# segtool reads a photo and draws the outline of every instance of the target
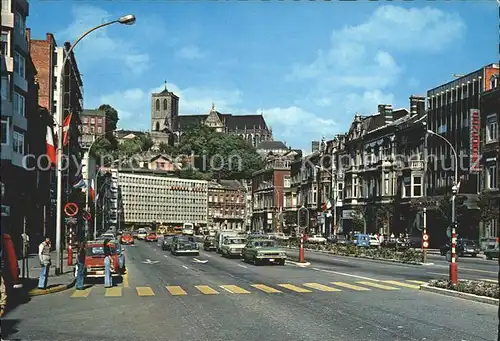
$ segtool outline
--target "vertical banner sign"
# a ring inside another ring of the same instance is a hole
[[[471,123],[470,136],[470,173],[478,173],[480,170],[480,111],[477,109],[471,109],[470,112]]]

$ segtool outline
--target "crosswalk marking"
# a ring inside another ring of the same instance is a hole
[[[370,291],[371,289],[355,285],[342,282],[331,282],[331,284],[342,287],[357,291]]]
[[[250,292],[246,290],[235,285],[221,285],[220,287],[227,291],[231,293],[238,294],[250,294]]]
[[[367,281],[359,281],[356,283],[360,284],[377,288],[387,290],[399,290],[399,288],[391,287],[392,286],[383,285],[378,283]]]
[[[307,287],[315,289],[322,291],[329,292],[338,292],[342,291],[342,290],[324,285],[316,283],[305,283],[303,284],[306,288]]]
[[[155,295],[151,288],[149,287],[136,287],[136,291],[139,297],[140,296],[153,296]]]
[[[121,287],[113,287],[109,288],[106,288],[105,296],[108,297],[118,297],[122,296],[122,291]]]
[[[200,286],[195,286],[200,292],[206,295],[216,295],[220,293],[210,287],[205,285],[198,285]]]
[[[407,280],[407,282],[409,282],[419,284],[424,284],[427,282],[415,280]]]
[[[283,287],[290,290],[300,293],[308,293],[313,291],[303,288],[290,284],[278,284],[278,286]]]
[[[414,289],[420,289],[420,287],[419,285],[415,285],[402,282],[390,280],[385,280],[384,283],[390,284],[403,287]]]
[[[268,286],[261,284],[252,284],[254,285],[250,285],[255,288],[265,292],[268,293],[280,293],[282,292],[278,290]]]
[[[73,298],[87,298],[90,293],[92,288],[90,287],[83,290],[75,290],[71,296]]]
[[[166,287],[170,294],[174,296],[183,296],[187,295],[186,291],[185,291],[179,286],[168,286]]]

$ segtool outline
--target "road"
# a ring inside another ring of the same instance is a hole
[[[435,255],[428,255],[427,261],[430,265],[411,265],[396,263],[390,263],[383,261],[370,260],[359,258],[338,256],[312,251],[306,251],[305,254],[306,261],[311,262],[311,268],[326,270],[333,268],[337,271],[342,271],[351,273],[362,276],[372,276],[384,278],[409,278],[414,280],[427,281],[432,279],[447,278],[448,274],[449,264],[443,256]],[[458,258],[458,274],[460,279],[481,279],[481,280],[497,282],[498,278],[499,265],[497,260],[487,260],[479,258],[465,257]],[[288,255],[298,258],[298,251],[294,250],[287,250]]]
[[[497,340],[498,307],[419,291],[417,276],[403,272],[393,265],[383,265],[385,272],[368,274],[348,260],[338,260],[333,263],[302,268],[290,263],[284,266],[255,266],[236,259],[226,259],[216,254],[203,252],[196,259],[208,262],[200,263],[191,256],[175,257],[163,251],[156,245],[138,241],[136,246],[126,246],[128,274],[115,288],[105,289],[102,284],[96,284],[84,291],[69,290],[61,293],[39,297],[9,313],[2,323],[3,339],[40,340],[111,340],[130,341],[135,340],[203,341],[230,340],[249,341],[258,340],[281,341],[334,340],[343,341],[433,340],[462,341]]]

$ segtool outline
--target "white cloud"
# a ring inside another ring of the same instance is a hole
[[[390,5],[378,7],[366,22],[333,31],[331,38],[331,45],[318,51],[316,57],[311,63],[294,66],[288,80],[313,82],[307,101],[323,108],[332,108],[341,115],[357,112],[364,113],[376,112],[377,104],[391,104],[394,99],[393,93],[405,70],[395,58],[403,53],[437,53],[445,50],[463,36],[465,24],[459,16],[428,7],[420,9],[415,8],[409,9]],[[346,116],[347,121],[352,118]],[[416,84],[415,79],[411,84]]]
[[[148,67],[150,58],[148,53],[142,52],[145,50],[140,48],[132,42],[130,30],[137,30],[137,24],[132,26],[122,25],[112,25],[115,26],[122,26],[118,28],[125,31],[119,36],[110,36],[110,30],[111,26],[99,29],[91,33],[81,41],[75,49],[77,60],[81,63],[94,63],[106,60],[116,63],[121,63],[127,67],[132,74],[141,75]],[[117,17],[102,9],[94,6],[86,5],[73,6],[73,14],[74,20],[67,28],[62,31],[57,33],[56,38],[67,40],[73,42],[84,32],[90,28],[105,22],[113,20]]]
[[[193,45],[188,45],[190,46],[185,46],[178,50],[176,54],[179,58],[190,60],[201,59],[205,57],[205,55],[198,47]]]

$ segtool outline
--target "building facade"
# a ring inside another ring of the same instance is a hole
[[[105,134],[106,124],[106,116],[104,111],[97,109],[85,109],[80,113],[81,119],[80,131],[81,137],[81,145],[83,149],[88,149],[95,139],[99,136]]]
[[[217,181],[210,181],[208,184],[208,211],[209,225],[215,229],[220,230],[233,230],[240,231],[244,230],[245,224],[246,200],[246,191],[244,186],[239,182],[235,180],[221,180]]]
[[[124,225],[147,226],[155,222],[174,227],[182,226],[183,223],[192,223],[199,227],[206,227],[208,219],[208,209],[207,205],[208,193],[208,185],[207,181],[184,179],[171,177],[167,172],[144,170],[133,170],[127,171],[122,169],[117,171],[119,197],[121,202]]]

